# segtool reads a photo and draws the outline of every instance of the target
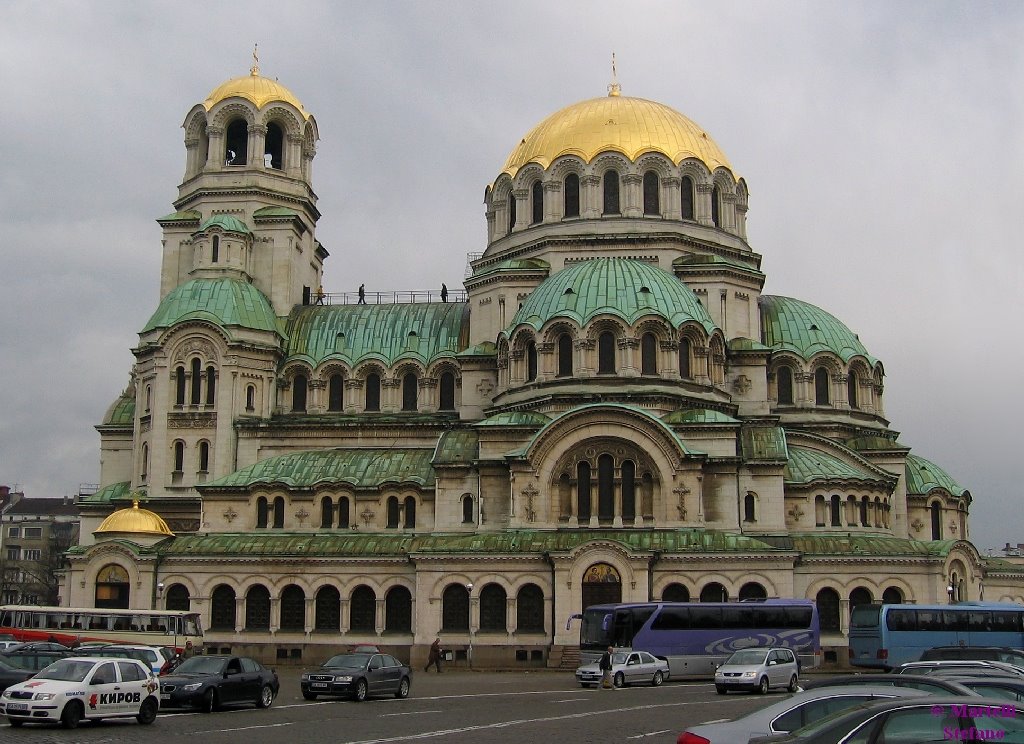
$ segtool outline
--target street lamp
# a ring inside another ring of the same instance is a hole
[[[949,604],[953,603],[955,588],[953,584],[949,583],[947,586],[947,592],[948,596]]]
[[[468,666],[471,670],[473,663],[473,637],[472,622],[471,599],[473,584],[472,582],[467,582],[466,586],[469,596],[468,619],[469,643],[467,656]]]

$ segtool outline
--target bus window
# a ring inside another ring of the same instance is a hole
[[[971,611],[967,613],[968,617],[968,630],[971,632],[989,632],[992,628],[992,617],[990,612],[984,611]]]
[[[733,607],[725,607],[721,609],[722,617],[722,627],[735,629],[742,628],[749,628],[754,627],[754,615],[753,608],[738,606]]]
[[[879,625],[880,606],[876,605],[861,605],[854,608],[851,614],[851,627],[855,628],[860,627],[873,628]]]
[[[922,609],[917,611],[918,629],[922,631],[940,631],[944,630],[943,612],[939,610]]]
[[[807,629],[811,627],[813,615],[813,610],[809,607],[785,607],[783,609],[785,620],[784,624],[780,626],[789,629]]]
[[[690,610],[686,607],[663,607],[652,624],[652,630],[685,630],[691,628],[690,615]]]
[[[905,609],[890,609],[887,613],[886,621],[887,629],[894,631],[912,631],[917,629],[917,615],[915,610]]]
[[[753,616],[752,623],[749,627],[767,628],[774,629],[787,627],[786,622],[786,607],[767,605],[765,606],[753,608]],[[811,609],[807,608],[808,617]]]
[[[708,607],[696,606],[691,608],[691,627],[695,629],[716,629],[722,627],[722,611],[720,607]]]
[[[958,631],[968,631],[968,613],[962,610],[948,610],[943,612],[943,627],[945,630]]]
[[[991,630],[997,632],[1021,632],[1021,614],[1017,612],[992,611],[992,625]]]

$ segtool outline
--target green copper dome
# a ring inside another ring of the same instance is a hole
[[[110,406],[107,410],[103,420],[103,425],[108,426],[130,426],[134,424],[135,404],[135,389],[133,384],[128,386],[122,393]]]
[[[146,324],[141,333],[160,328],[165,328],[187,320],[206,320],[225,328],[238,327],[256,330],[278,332],[276,318],[268,299],[251,284],[230,278],[192,280],[174,289],[165,297],[156,311]]]
[[[710,333],[715,327],[711,317],[690,289],[671,274],[645,262],[616,258],[598,258],[580,262],[553,275],[534,290],[517,313],[511,327],[527,324],[539,330],[544,324],[555,318],[570,318],[582,326],[598,315],[614,315],[631,324],[643,316],[660,315],[677,328],[688,321],[697,321]]]
[[[789,350],[808,360],[819,352],[828,351],[838,355],[845,363],[855,356],[863,356],[872,366],[878,361],[870,355],[854,333],[834,316],[815,306],[799,300],[780,296],[762,295],[759,300],[763,332],[763,343],[775,350]]]
[[[925,495],[936,489],[943,489],[954,496],[962,496],[969,493],[961,486],[944,470],[925,458],[912,454],[907,454],[905,470],[907,493],[911,495]]]
[[[210,217],[200,224],[199,231],[204,231],[212,227],[218,227],[227,232],[236,232],[246,234],[251,234],[251,230],[240,220],[233,216],[224,214],[218,214]]]

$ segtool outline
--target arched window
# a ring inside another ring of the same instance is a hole
[[[583,461],[578,464],[577,469],[577,495],[578,499],[577,508],[577,514],[579,522],[589,521],[591,514],[591,468],[589,463]]]
[[[288,585],[282,592],[280,600],[280,629],[287,631],[305,631],[305,595],[303,590],[295,585]]]
[[[388,497],[387,506],[387,528],[392,528],[397,529],[400,522],[400,507],[398,498],[394,496]]]
[[[603,331],[598,338],[598,374],[615,374],[616,370],[615,347],[615,337],[613,333],[609,331]]]
[[[577,174],[572,173],[566,176],[563,186],[563,217],[578,217],[580,214],[580,182]]]
[[[614,460],[610,454],[601,454],[598,459],[598,515],[600,520],[611,520],[614,516]]]
[[[371,373],[366,377],[365,384],[365,397],[364,410],[369,411],[376,412],[380,411],[380,403],[381,381],[380,376],[376,373]]]
[[[692,178],[684,175],[681,179],[680,189],[681,197],[681,218],[685,220],[694,220],[694,184]]]
[[[219,255],[220,239],[218,235],[214,235],[212,239],[212,263],[219,263]]]
[[[819,494],[815,498],[815,520],[816,526],[821,527],[826,526],[827,518],[826,513],[827,509],[824,496]]]
[[[268,502],[266,498],[261,496],[257,500],[257,511],[256,528],[266,528],[268,525]]]
[[[466,587],[456,583],[446,587],[442,594],[442,631],[469,631],[469,594]]]
[[[815,381],[815,401],[816,405],[830,405],[829,375],[827,370],[823,367],[818,367],[815,371],[814,379]]]
[[[409,496],[404,499],[404,529],[414,529],[416,525],[416,501],[414,497]]]
[[[618,215],[620,212],[620,199],[619,174],[613,170],[607,170],[603,177],[603,214],[608,215]]]
[[[245,630],[269,630],[271,614],[271,599],[270,594],[266,587],[256,584],[247,591],[245,603]]]
[[[526,360],[527,364],[526,379],[529,383],[537,380],[537,352],[536,345],[532,340],[526,344]]]
[[[507,597],[505,590],[499,585],[493,583],[484,586],[480,593],[480,631],[505,631],[507,627],[506,619]]]
[[[869,518],[869,497],[863,496],[859,504],[859,512],[860,522],[862,527],[870,527]]]
[[[247,164],[248,160],[247,148],[248,144],[248,123],[242,119],[236,119],[228,125],[225,136],[225,154],[224,159],[225,165],[243,166]]]
[[[205,401],[206,405],[214,405],[216,397],[216,369],[212,366],[208,366],[206,369],[206,394]]]
[[[351,595],[350,606],[350,630],[355,631],[362,631],[373,632],[375,628],[376,598],[374,591],[369,587],[364,585],[356,588]]]
[[[350,528],[350,505],[348,497],[342,496],[338,502],[338,527],[344,529]]]
[[[830,520],[831,526],[836,527],[842,526],[842,502],[840,496],[835,494],[831,496],[830,505]]]
[[[412,598],[410,590],[402,586],[395,586],[388,591],[385,597],[385,632],[394,632],[409,633],[412,629]]]
[[[824,631],[840,632],[840,598],[837,592],[831,588],[823,588],[817,593],[815,601],[818,610],[820,630]]]
[[[181,584],[174,584],[166,591],[166,598],[165,609],[176,611],[187,611],[191,609],[190,602],[190,594],[188,588]]]
[[[641,339],[641,375],[653,376],[658,374],[657,355],[657,339],[653,333],[644,333]]]
[[[176,367],[175,376],[175,404],[179,406],[183,406],[185,402],[186,380],[185,370],[183,366]]]
[[[332,499],[326,496],[321,502],[321,528],[328,529],[333,527],[334,519],[334,511]]]
[[[440,378],[439,389],[439,409],[443,411],[450,411],[455,410],[455,375],[451,372],[443,372]]]
[[[662,593],[662,601],[669,602],[690,602],[690,596],[689,590],[683,585],[678,583],[673,583],[666,586]]]
[[[332,586],[323,586],[316,592],[314,614],[314,629],[318,631],[330,631],[337,632],[340,628],[340,610],[341,606],[339,590]]]
[[[847,388],[848,402],[851,409],[859,409],[858,394],[858,377],[856,371],[851,371],[848,376],[847,383]]]
[[[849,599],[849,607],[851,615],[857,606],[872,603],[872,596],[869,590],[863,587],[857,587],[850,592]]]
[[[255,386],[251,385],[246,387],[246,411],[254,411],[255,405]]]
[[[205,441],[199,442],[199,455],[198,468],[199,472],[204,473],[209,472],[209,443]]]
[[[536,585],[531,583],[521,587],[517,594],[516,603],[516,632],[521,633],[544,633],[544,600],[543,591]]]
[[[931,504],[929,508],[930,512],[931,532],[931,540],[942,540],[942,526],[941,522],[942,516],[942,508],[940,503],[936,501]]]
[[[462,522],[465,524],[471,524],[475,523],[473,498],[471,495],[467,494],[462,497]]]
[[[102,608],[127,609],[130,605],[130,597],[131,591],[130,578],[125,568],[116,564],[109,564],[100,570],[96,578],[95,595],[95,607]]]
[[[756,521],[756,498],[754,494],[750,492],[747,492],[744,497],[743,505],[744,513],[744,522],[752,523]]]
[[[622,463],[621,470],[622,519],[624,523],[634,521],[636,517],[636,478],[635,480],[636,467],[634,462],[630,460],[626,460]]]
[[[692,352],[690,339],[686,338],[681,338],[679,345],[679,374],[682,379],[692,379],[691,356]]]
[[[902,591],[896,587],[890,586],[884,590],[882,597],[882,604],[902,604],[904,600]]]
[[[512,233],[515,227],[517,220],[517,207],[515,194],[509,191],[507,203],[508,205],[508,232]]]
[[[214,589],[211,598],[211,630],[229,631],[234,632],[236,623],[236,595],[234,589],[225,585],[220,585]]]
[[[739,601],[750,600],[762,600],[767,598],[767,591],[760,583],[754,582],[749,582],[740,587],[739,596]]]
[[[199,358],[193,358],[191,362],[190,389],[190,403],[193,405],[199,405],[201,401],[202,373],[202,366]]]
[[[643,202],[645,215],[661,215],[660,202],[660,187],[659,178],[656,172],[652,171],[646,171],[643,176]]]
[[[267,125],[267,130],[265,138],[264,166],[279,170],[283,169],[284,135],[281,126],[273,122]]]
[[[540,180],[533,182],[531,189],[531,202],[532,209],[531,220],[531,224],[537,224],[543,222],[543,188]]]
[[[184,456],[184,450],[185,446],[183,442],[179,440],[174,442],[173,449],[174,454],[173,457],[173,471],[180,474],[183,470]]]
[[[711,582],[703,587],[700,594],[700,602],[728,602],[728,592],[724,586],[717,582]]]
[[[273,528],[278,529],[283,529],[284,523],[285,499],[280,496],[274,498],[273,511]]]
[[[150,385],[147,385],[145,389],[145,412],[149,412],[151,408],[151,404],[152,390]]]
[[[409,372],[404,375],[402,381],[402,395],[403,399],[402,410],[408,412],[413,412],[418,410],[418,381],[415,373]]]
[[[782,366],[778,368],[776,375],[777,379],[777,392],[778,404],[783,405],[792,405],[794,400],[793,391],[793,381],[792,370],[787,366]]]
[[[305,374],[296,374],[293,380],[292,387],[292,412],[305,412],[307,401],[307,389],[308,383]]]
[[[328,410],[333,412],[344,410],[344,378],[342,374],[337,373],[330,376],[328,386]]]
[[[721,195],[719,187],[715,186],[712,192],[712,201],[711,205],[712,211],[712,221],[715,227],[721,227],[720,214],[720,201]]]
[[[558,352],[558,376],[572,376],[573,372],[573,344],[572,337],[567,333],[563,333],[558,338],[557,344]]]

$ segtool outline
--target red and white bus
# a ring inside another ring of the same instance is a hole
[[[199,613],[190,611],[144,610],[4,605],[0,607],[0,634],[12,634],[19,642],[42,641],[54,641],[70,646],[88,642],[129,643],[173,647],[180,651],[187,647],[202,648],[203,636]]]

